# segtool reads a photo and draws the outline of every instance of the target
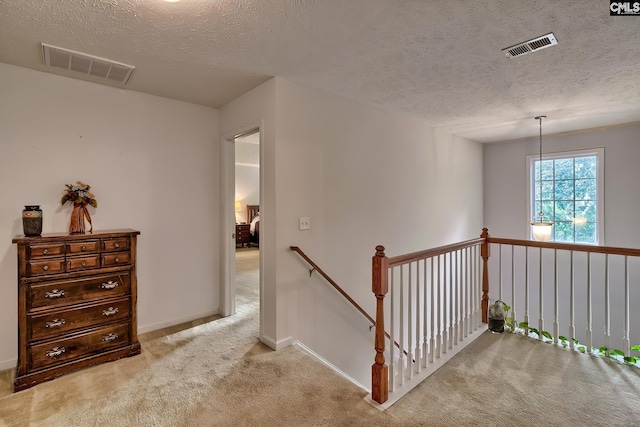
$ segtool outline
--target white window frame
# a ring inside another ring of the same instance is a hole
[[[595,148],[542,154],[542,160],[551,160],[565,158],[571,158],[589,156],[596,156],[596,184],[597,188],[596,213],[596,241],[593,245],[605,245],[604,230],[604,201],[605,197],[604,190],[604,148]],[[538,213],[534,211],[535,206],[533,198],[535,197],[535,174],[534,162],[541,159],[539,154],[526,155],[527,197],[527,211],[531,220],[537,217]],[[527,224],[527,234],[530,240],[533,240],[533,235],[530,224]],[[585,243],[575,243],[579,245]]]

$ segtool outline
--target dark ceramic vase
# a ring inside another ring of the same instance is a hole
[[[36,236],[40,236],[42,232],[42,221],[43,217],[42,212],[39,205],[27,205],[22,212],[23,232],[25,236],[30,237]]]

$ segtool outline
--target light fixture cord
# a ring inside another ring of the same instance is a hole
[[[539,118],[539,179],[540,203],[539,220],[541,223],[543,218],[542,195],[542,178],[541,180],[542,172],[542,117],[541,115]]]

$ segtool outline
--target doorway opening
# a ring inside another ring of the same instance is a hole
[[[235,160],[235,258],[235,279],[233,285],[235,289],[235,307],[238,312],[255,312],[255,316],[259,319],[260,307],[260,147],[260,133],[258,129],[234,138]]]

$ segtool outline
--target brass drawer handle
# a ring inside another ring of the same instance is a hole
[[[86,251],[86,246],[83,245],[81,248],[81,251]]]
[[[45,355],[50,358],[55,358],[61,355],[66,352],[66,348],[63,346],[61,347],[55,347],[51,350],[46,352]]]
[[[118,263],[120,261],[118,257],[117,256],[114,260],[115,263]]]
[[[82,267],[86,266],[86,261],[82,261],[81,264]]]
[[[119,248],[120,247],[119,243],[115,243],[114,246],[115,248]]]
[[[101,286],[102,289],[110,290],[111,289],[115,289],[119,284],[120,283],[116,282],[110,280],[110,281],[102,283]]]
[[[107,335],[102,337],[102,341],[105,342],[112,342],[118,339],[119,335],[116,333],[110,333]]]
[[[46,255],[48,253],[48,249],[43,249],[42,252],[43,255]]]
[[[116,307],[117,308],[111,307],[110,307],[102,312],[103,316],[111,316],[117,314],[119,311],[120,310]]]
[[[44,267],[43,265],[43,270],[46,271],[48,271],[49,267],[50,266],[46,265]]]
[[[66,295],[65,291],[63,290],[54,289],[54,290],[46,292],[45,294],[45,298],[49,298],[52,299],[65,297]]]
[[[64,323],[65,325],[65,319],[57,319],[57,318],[47,322],[46,323],[45,327],[48,328],[54,328],[62,326]]]

